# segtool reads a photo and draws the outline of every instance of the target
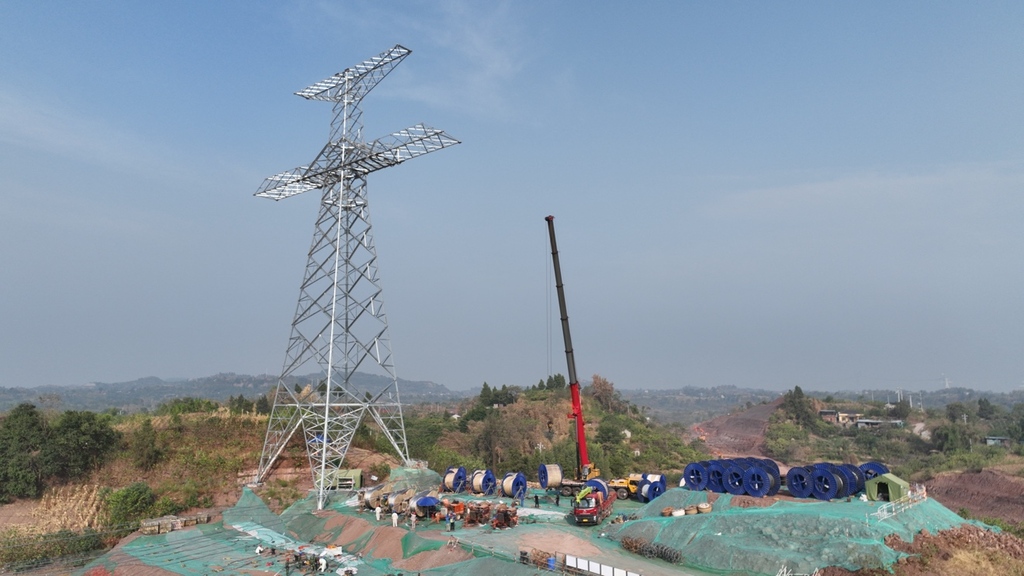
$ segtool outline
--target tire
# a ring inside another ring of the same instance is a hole
[[[560,490],[561,495],[567,497],[569,497],[573,495],[572,488],[568,486],[562,486]]]
[[[620,488],[618,489],[617,490],[617,495],[618,499],[622,500],[626,500],[629,496],[629,491],[625,488]]]

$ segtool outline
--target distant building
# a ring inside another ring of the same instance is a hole
[[[855,423],[857,428],[861,429],[872,428],[877,428],[885,426],[903,427],[904,423],[903,420],[887,420],[865,419],[857,419]]]
[[[991,446],[999,446],[1008,447],[1013,444],[1013,440],[1007,437],[987,436],[985,440],[986,445]]]
[[[818,412],[820,418],[824,421],[846,427],[858,421],[863,415],[859,413],[848,413],[838,412],[837,410],[823,409]]]
[[[838,423],[845,425],[851,424],[856,422],[864,415],[860,413],[838,413]]]

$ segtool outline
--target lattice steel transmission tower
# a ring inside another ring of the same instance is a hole
[[[419,124],[371,142],[362,141],[360,101],[411,52],[398,44],[390,50],[295,93],[303,98],[335,103],[329,141],[310,165],[269,177],[254,195],[279,200],[315,189],[323,191],[318,216],[283,367],[277,388],[255,482],[262,482],[295,432],[301,428],[318,494],[318,507],[323,510],[358,426],[368,414],[404,461],[408,462],[408,450],[378,270],[367,201],[366,178],[369,173],[398,164],[409,159],[460,143],[445,132]],[[350,380],[357,369],[372,367],[371,361],[384,370],[380,386],[356,388]],[[318,367],[319,382],[300,391],[289,388],[285,379],[309,368]]]

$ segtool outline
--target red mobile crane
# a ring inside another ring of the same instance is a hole
[[[577,447],[577,460],[574,487],[580,489],[573,503],[573,514],[577,524],[598,524],[611,513],[615,492],[608,490],[607,485],[599,479],[600,471],[590,463],[586,445],[585,426],[580,395],[580,386],[577,378],[566,305],[554,228],[554,216],[549,215],[545,219],[548,225],[558,300],[567,361],[569,384],[572,402],[572,411],[567,417],[575,420]],[[598,488],[603,485],[603,492]],[[596,483],[588,482],[597,479]]]

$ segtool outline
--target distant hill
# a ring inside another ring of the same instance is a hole
[[[241,395],[251,399],[272,391],[279,377],[264,374],[255,376],[230,373],[222,373],[211,376],[191,379],[164,380],[153,376],[120,383],[93,383],[77,386],[45,386],[33,388],[0,388],[0,411],[6,411],[18,404],[28,402],[44,408],[63,410],[86,410],[98,412],[113,409],[129,413],[153,409],[161,403],[177,398],[195,397],[224,402],[231,397]],[[451,391],[444,385],[432,382],[404,380],[400,378],[398,384],[403,403],[443,402],[461,398],[465,394]],[[381,389],[387,381],[387,377],[357,372],[351,382],[360,391]],[[288,385],[305,385],[314,381],[316,376],[288,377]]]
[[[677,422],[684,425],[689,425],[708,420],[718,415],[728,413],[738,408],[743,409],[759,404],[774,401],[782,393],[774,391],[738,388],[734,386],[720,386],[705,388],[688,386],[679,389],[619,390],[623,399],[646,408],[647,414],[663,422]]]

